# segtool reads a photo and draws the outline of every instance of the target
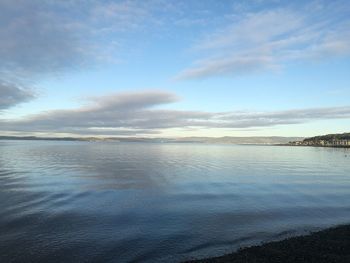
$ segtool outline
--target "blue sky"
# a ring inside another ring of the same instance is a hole
[[[350,128],[350,6],[347,1],[176,1],[155,0],[143,1],[102,1],[88,0],[52,1],[46,0],[20,1],[0,0],[0,39],[0,108],[0,133],[5,135],[78,136],[138,136],[161,137],[194,136],[309,136],[327,133],[348,132]]]

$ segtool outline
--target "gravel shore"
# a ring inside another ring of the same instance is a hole
[[[190,262],[222,262],[245,263],[350,263],[350,225],[344,225],[312,233],[308,235],[289,238],[281,241],[266,243],[259,246],[254,246],[238,250],[237,252],[218,257],[189,261]]]

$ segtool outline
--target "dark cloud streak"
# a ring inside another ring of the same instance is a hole
[[[1,114],[1,110],[7,109],[21,103],[34,99],[35,97],[32,91],[20,87],[13,84],[8,83],[0,81],[0,112]]]
[[[192,128],[196,129],[211,128],[245,129],[250,128],[269,127],[279,125],[287,125],[310,122],[318,120],[341,119],[350,119],[350,106],[342,107],[317,108],[280,111],[260,112],[215,112],[191,111],[164,109],[160,108],[161,105],[177,102],[178,98],[174,94],[161,91],[145,91],[134,93],[121,93],[108,96],[93,98],[91,105],[85,106],[77,109],[67,110],[57,110],[29,116],[21,120],[9,120],[0,122],[2,131],[39,132],[108,135],[123,135],[156,134],[167,129],[176,128],[185,129]]]

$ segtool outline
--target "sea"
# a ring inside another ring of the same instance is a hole
[[[216,256],[232,252],[243,247],[302,234],[341,224],[350,223],[350,149],[306,147],[188,143],[166,143],[35,141],[5,141],[0,141],[0,262],[66,262],[180,262],[192,259]]]

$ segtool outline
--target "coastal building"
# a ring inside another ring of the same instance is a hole
[[[311,146],[330,147],[350,147],[350,139],[339,139],[323,140],[319,140],[315,139],[315,140],[294,141],[289,143],[290,145],[301,146]]]
[[[341,146],[339,147],[344,146],[350,146],[350,140],[332,140],[332,145],[335,146]]]

